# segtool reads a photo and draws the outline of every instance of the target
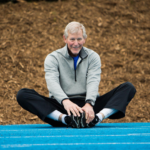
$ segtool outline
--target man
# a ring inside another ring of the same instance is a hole
[[[99,55],[94,51],[83,46],[85,42],[87,37],[86,33],[85,28],[81,23],[77,22],[71,22],[66,26],[63,37],[64,41],[67,44],[62,48],[57,50],[51,53],[46,57],[44,65],[45,71],[45,77],[47,85],[49,92],[49,98],[43,96],[39,94],[33,90],[27,89],[22,89],[18,92],[17,97],[18,102],[23,108],[36,115],[41,119],[55,127],[68,126],[75,128],[81,128],[92,127],[99,123],[104,119],[108,118],[115,119],[121,118],[125,116],[126,107],[131,100],[134,96],[136,91],[133,85],[129,82],[124,83],[104,95],[100,96],[98,92],[99,85],[100,81],[101,67],[101,63]]]

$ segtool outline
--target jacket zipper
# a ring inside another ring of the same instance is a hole
[[[75,72],[75,83],[77,81],[76,78],[76,69]]]
[[[77,81],[76,76],[76,69],[75,72],[75,83]],[[79,67],[79,65],[82,61],[82,59],[78,65]],[[77,65],[76,68],[77,70]]]

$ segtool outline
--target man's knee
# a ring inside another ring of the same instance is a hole
[[[129,103],[134,96],[135,96],[136,90],[132,83],[129,82],[125,82],[124,84],[124,88],[125,86],[129,93],[128,97],[129,95],[129,99],[128,101]]]
[[[19,104],[23,101],[24,101],[24,98],[27,93],[27,91],[30,89],[24,88],[23,88],[19,90],[16,97]]]
[[[127,88],[128,86],[128,90],[129,88],[135,95],[136,91],[136,90],[134,86],[131,82],[125,82],[124,84]]]

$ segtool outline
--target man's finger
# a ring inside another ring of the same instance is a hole
[[[90,122],[89,121],[89,115],[86,111],[86,123]]]
[[[87,122],[90,123],[91,119],[90,115],[88,115],[88,117]]]
[[[76,108],[78,109],[80,113],[83,113],[83,110],[79,107]]]
[[[74,108],[74,112],[75,112],[77,116],[80,116],[79,110],[76,108]]]
[[[73,108],[70,109],[70,110],[75,117],[76,115],[76,114]]]
[[[88,116],[87,112],[85,112],[85,118],[87,121]]]
[[[85,122],[90,123],[94,118],[93,112],[92,114],[90,114],[92,113],[87,113],[88,117],[87,115],[87,121]]]
[[[92,114],[90,114],[89,117],[89,123],[93,120],[95,116]]]
[[[69,110],[67,110],[68,115],[71,116],[71,114]]]
[[[80,113],[83,113],[83,110],[79,107],[77,107],[77,111],[79,111],[77,113],[80,118]]]
[[[78,109],[76,109],[76,113],[78,117],[79,116],[80,118],[80,114]]]
[[[90,115],[89,123],[90,122],[93,120],[93,115]]]

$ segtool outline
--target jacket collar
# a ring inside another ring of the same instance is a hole
[[[84,49],[84,47],[82,47],[82,49],[80,51],[79,56],[83,59],[87,57],[88,55]]]

